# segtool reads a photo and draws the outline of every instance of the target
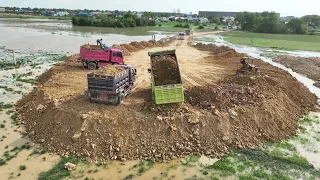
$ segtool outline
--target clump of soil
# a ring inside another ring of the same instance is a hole
[[[86,49],[89,50],[101,50],[101,47],[97,45],[84,44],[84,45],[81,46],[81,47]]]
[[[137,42],[131,42],[130,45],[131,45],[138,49],[144,49],[145,48],[141,43]]]
[[[152,57],[152,70],[154,77],[155,85],[158,86],[173,84],[177,84],[180,83],[180,74],[177,61],[176,60],[174,56],[170,55],[162,55],[160,56],[156,56]]]
[[[110,65],[108,66],[100,67],[99,69],[94,72],[94,74],[98,75],[113,76],[118,74],[123,71],[125,70],[121,67],[116,65]]]

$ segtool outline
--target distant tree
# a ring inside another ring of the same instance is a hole
[[[303,20],[302,19],[294,18],[296,19],[291,19],[287,24],[287,26],[289,30],[289,32],[296,34],[306,34],[307,32],[307,27],[305,25]]]
[[[318,15],[307,15],[300,18],[304,21],[304,22],[308,24],[308,26],[310,26],[314,28],[319,27],[320,25],[320,16]]]
[[[217,24],[218,25],[222,24],[221,23],[220,17],[216,16],[213,18],[213,23]]]

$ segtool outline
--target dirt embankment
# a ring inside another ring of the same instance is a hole
[[[320,88],[320,58],[318,57],[305,58],[303,57],[297,57],[285,55],[284,56],[280,56],[272,60],[279,63],[289,68],[290,68],[296,72],[302,74],[315,81],[315,83],[314,85]]]
[[[86,75],[88,71],[81,69],[79,64],[68,63],[68,61],[75,62],[74,57],[44,73],[39,79],[38,87],[17,103],[20,119],[25,121],[26,130],[32,140],[36,143],[41,144],[50,151],[63,155],[73,155],[91,160],[103,161],[107,159],[127,160],[132,159],[145,159],[165,161],[182,157],[191,153],[213,156],[222,156],[233,148],[249,148],[257,146],[266,141],[277,141],[286,139],[295,134],[298,127],[297,120],[299,116],[313,108],[318,98],[288,73],[260,60],[255,60],[261,70],[261,74],[248,74],[235,75],[239,64],[239,58],[244,54],[239,54],[229,48],[221,47],[204,47],[208,52],[199,51],[183,44],[177,50],[177,54],[187,54],[179,57],[179,62],[185,87],[185,103],[162,105],[154,105],[152,101],[150,82],[150,75],[146,72],[139,75],[137,87],[119,106],[109,106],[102,104],[91,103],[85,93],[87,89]],[[143,53],[132,53],[131,62],[139,72],[147,71],[149,66],[147,50]],[[208,53],[204,58],[188,60],[188,57],[195,54],[197,58],[202,53]],[[145,62],[141,62],[141,54],[145,55]],[[220,80],[213,82],[207,80],[220,78]],[[222,58],[226,52],[230,52],[226,58]],[[200,76],[197,72],[200,72],[206,76]]]

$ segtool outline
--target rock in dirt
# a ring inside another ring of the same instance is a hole
[[[230,108],[228,112],[231,118],[236,118],[238,115],[238,113],[231,109]]]
[[[69,162],[65,164],[64,167],[66,169],[69,171],[71,171],[75,169],[76,167],[76,165]]]

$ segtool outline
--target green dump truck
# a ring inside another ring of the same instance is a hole
[[[149,52],[148,55],[150,56],[151,64],[151,69],[148,70],[151,74],[152,93],[153,99],[156,104],[163,104],[183,102],[184,100],[184,95],[180,72],[176,54],[174,50],[167,50],[169,51]]]

